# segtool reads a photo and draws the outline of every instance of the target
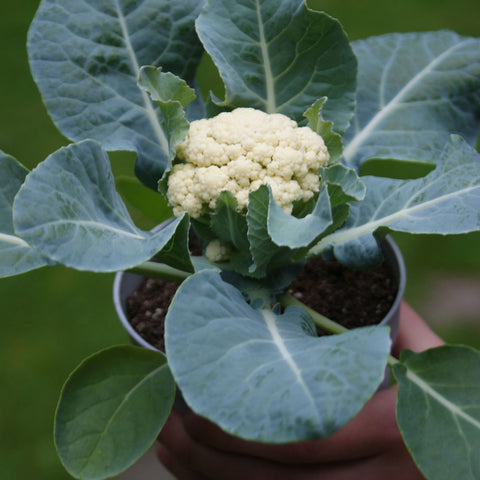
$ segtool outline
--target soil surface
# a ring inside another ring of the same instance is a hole
[[[304,270],[293,282],[290,292],[305,304],[329,318],[349,328],[371,325],[380,323],[389,310],[395,299],[398,287],[393,275],[386,266],[371,270],[355,270],[347,268],[333,260],[314,259],[308,262]],[[178,286],[175,282],[148,278],[140,286],[127,300],[127,315],[133,327],[145,340],[160,350],[164,352],[164,320],[169,305]],[[319,330],[319,334],[325,334]]]

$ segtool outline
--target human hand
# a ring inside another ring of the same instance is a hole
[[[280,445],[276,445],[245,441],[222,432],[218,427],[191,412],[181,415],[173,411],[159,437],[158,455],[163,464],[180,480],[293,480],[357,480],[361,479],[376,480],[420,480],[424,478],[417,469],[404,444],[396,423],[395,410],[397,387],[377,392],[356,417],[338,431],[326,439]],[[395,355],[406,347],[417,352],[444,344],[407,304],[403,302],[398,337],[393,349]]]

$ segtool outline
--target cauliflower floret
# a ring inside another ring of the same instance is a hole
[[[220,262],[225,261],[229,259],[231,254],[231,249],[229,245],[218,239],[216,239],[209,242],[206,248],[205,253],[205,257],[212,262]]]
[[[184,142],[177,147],[177,158],[186,162],[176,164],[171,171],[168,182],[167,197],[177,216],[186,211],[195,218],[210,210],[214,210],[218,195],[224,190],[230,191],[236,198],[239,210],[243,210],[247,206],[249,193],[256,190],[261,184],[270,184],[274,199],[286,212],[291,213],[294,201],[301,200],[307,201],[319,191],[320,186],[319,169],[329,162],[329,154],[322,138],[308,127],[299,128],[295,122],[282,114],[269,114],[250,108],[239,108],[231,112],[224,112],[211,119],[204,119],[192,122]]]

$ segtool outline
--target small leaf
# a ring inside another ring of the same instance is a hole
[[[247,224],[245,216],[238,211],[238,205],[236,199],[232,193],[227,191],[222,191],[217,199],[215,211],[211,216],[211,221],[210,225],[212,229],[218,236],[222,240],[230,242],[239,250],[247,250],[249,246],[247,236]]]
[[[153,100],[160,103],[167,103],[173,101],[178,101],[184,108],[196,98],[195,90],[189,87],[185,81],[170,72],[162,72],[162,67],[157,68],[152,66],[145,66],[140,68],[139,86],[148,92]]]
[[[250,252],[253,262],[248,268],[247,274],[257,278],[260,278],[266,275],[268,269],[271,265],[272,259],[277,264],[287,263],[287,262],[294,252],[288,247],[280,247],[273,242],[268,231],[268,217],[270,202],[270,187],[266,185],[262,185],[255,191],[250,193],[248,205],[247,216],[248,231],[247,235],[250,246]]]
[[[107,478],[119,474],[140,458],[156,439],[171,410],[175,394],[175,384],[163,354],[146,349],[129,346],[118,346],[106,349],[86,359],[71,375],[63,388],[56,414],[55,427],[55,439],[58,452],[65,467],[76,478],[88,480]]]
[[[289,247],[291,249],[304,248],[310,246],[315,240],[321,236],[332,223],[332,215],[330,199],[326,188],[322,188],[319,194],[313,211],[302,218],[297,218],[284,212],[274,201],[271,190],[269,191],[270,197],[268,211],[268,233],[270,237],[276,245]]]
[[[138,152],[136,171],[142,181],[154,189],[168,162],[169,151],[168,142],[162,127],[162,116],[145,93],[136,86],[140,65],[160,66],[192,84],[203,50],[194,29],[194,21],[203,6],[203,1],[189,0],[178,2],[147,0],[137,3],[121,0],[94,2],[83,0],[43,0],[31,25],[28,36],[28,51],[32,72],[47,108],[59,130],[70,139],[76,141],[91,138],[100,141],[106,150],[129,150]]]
[[[328,188],[330,197],[331,204],[334,206],[353,201],[360,201],[364,199],[366,192],[366,188],[360,177],[357,174],[355,170],[346,167],[340,164],[336,164],[326,168],[321,168],[320,175],[322,182],[328,184]]]
[[[351,204],[350,215],[344,227],[336,232],[323,238],[311,251],[318,254],[329,245],[334,245],[336,258],[349,265],[369,264],[371,254],[379,250],[374,245],[373,233],[382,229],[411,233],[456,234],[480,230],[480,218],[478,214],[480,203],[480,154],[459,137],[453,135],[438,159],[438,167],[425,177],[411,180],[403,180],[374,177],[361,177],[367,188],[365,200]],[[353,242],[360,248],[352,248]],[[362,250],[368,254],[363,255]]]
[[[450,133],[462,135],[470,144],[475,145],[478,134],[480,115],[480,39],[464,37],[450,31],[403,33],[389,34],[352,42],[359,64],[357,98],[357,104],[352,126],[346,133],[343,139],[345,147],[344,157],[349,165],[357,168],[368,159],[394,159],[421,162],[436,163],[443,149],[445,139]]]
[[[302,121],[305,107],[321,97],[329,98],[323,112],[325,120],[333,122],[335,131],[341,133],[346,130],[353,112],[356,81],[356,61],[346,35],[338,21],[325,14],[310,10],[303,1],[279,0],[247,0],[234,6],[227,0],[213,0],[208,2],[196,22],[198,35],[217,67],[225,85],[225,105],[236,107],[252,107],[271,113],[277,112],[289,116],[298,122]]]
[[[324,97],[315,102],[303,115],[307,119],[311,129],[322,137],[324,141],[330,156],[330,164],[334,164],[339,162],[342,156],[343,146],[341,136],[332,131],[334,126],[332,122],[326,121],[323,119],[321,109],[328,98]]]
[[[223,281],[216,272],[204,271],[190,277],[180,286],[166,319],[166,350],[172,372],[187,402],[194,411],[218,424],[225,431],[246,439],[278,443],[320,438],[330,435],[356,415],[378,387],[383,377],[390,346],[389,330],[385,327],[370,327],[354,330],[344,334],[317,338],[313,322],[305,310],[291,306],[281,315],[269,310],[257,310],[251,307],[237,289]],[[184,350],[188,344],[188,355]]]
[[[183,216],[177,226],[174,233],[162,249],[155,255],[155,259],[160,263],[164,263],[174,268],[187,272],[194,272],[194,267],[191,258],[189,248],[189,243],[190,221],[188,216]],[[167,224],[166,222],[162,228],[166,228]]]
[[[394,365],[394,373],[399,385],[397,408],[398,423],[406,444],[415,461],[426,478],[438,480],[450,480],[454,478],[465,480],[477,480],[480,476],[480,463],[478,455],[480,448],[480,352],[468,347],[452,346],[444,346],[417,354],[410,351],[401,352],[400,364]]]
[[[196,98],[195,91],[188,86],[185,81],[168,72],[162,72],[162,68],[149,67],[141,67],[138,83],[139,87],[149,94],[151,98],[157,105],[162,114],[161,127],[165,134],[168,144],[168,160],[171,161],[175,156],[175,147],[183,141],[188,130],[189,124],[185,117],[184,108]]]
[[[4,277],[21,273],[46,265],[48,261],[45,257],[35,250],[25,241],[15,233],[13,223],[12,209],[15,196],[23,183],[28,173],[27,169],[12,157],[0,151],[0,277]]]
[[[65,265],[81,270],[102,271],[116,271],[133,267],[157,254],[169,241],[182,221],[181,216],[156,233],[141,231],[134,225],[122,200],[116,191],[108,157],[96,141],[87,140],[61,149],[50,156],[29,174],[17,196],[14,207],[14,220],[16,231],[31,245],[50,258]]]

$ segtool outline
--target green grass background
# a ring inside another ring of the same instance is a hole
[[[61,387],[69,372],[86,356],[104,347],[129,341],[116,320],[111,299],[112,275],[96,275],[57,267],[35,271],[18,277],[0,279],[1,322],[0,327],[0,480],[60,480],[70,478],[64,471],[55,453],[52,431],[54,410]],[[31,168],[67,141],[58,133],[47,115],[29,71],[25,43],[27,29],[39,2],[35,0],[18,0],[14,2],[0,1],[0,148]],[[361,0],[312,0],[311,5],[326,11],[340,19],[352,39],[394,31],[430,30],[448,28],[467,35],[480,36],[480,2],[476,0]],[[433,236],[412,238],[402,235],[395,236],[404,253],[409,275],[407,297],[414,305],[420,305],[432,275],[440,273],[449,275],[470,274],[480,276],[480,234],[446,238]],[[444,327],[441,332],[449,340],[480,346],[478,327],[462,324],[459,318],[453,327]],[[115,171],[131,173],[133,165],[130,157],[121,157]]]

